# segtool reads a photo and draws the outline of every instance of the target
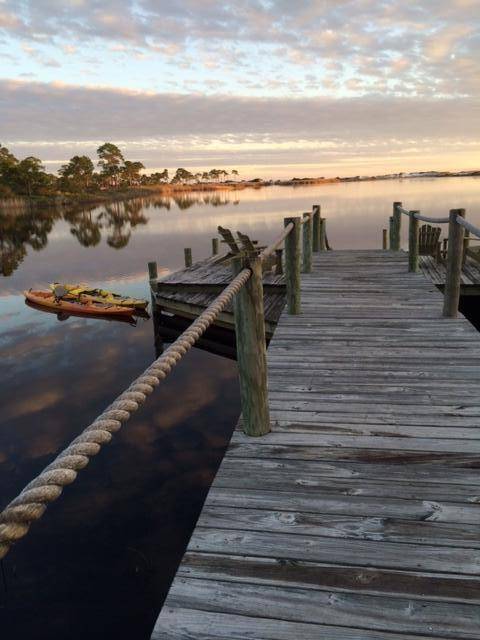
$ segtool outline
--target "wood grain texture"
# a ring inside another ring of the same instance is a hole
[[[253,440],[242,433],[242,418],[233,435],[154,631],[153,639],[268,639],[391,640],[479,638],[480,618],[480,337],[464,317],[442,319],[442,297],[427,273],[408,273],[408,257],[401,252],[380,251],[334,251],[313,253],[313,272],[301,275],[301,315],[282,314],[267,354],[271,434]]]

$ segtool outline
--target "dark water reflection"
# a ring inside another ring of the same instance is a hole
[[[192,246],[194,257],[206,257],[217,225],[240,229],[261,241],[272,240],[286,216],[308,210],[319,201],[327,218],[330,243],[336,248],[378,248],[394,199],[428,214],[443,214],[448,208],[464,206],[470,219],[480,225],[480,182],[474,178],[332,185],[327,187],[283,188],[189,195],[174,200],[155,197],[73,211],[0,210],[0,248],[3,277],[0,281],[0,404],[0,507],[4,505],[132,381],[156,357],[151,320],[141,320],[135,325],[70,317],[66,322],[26,306],[20,291],[31,286],[44,286],[52,280],[84,281],[137,296],[148,296],[146,262],[155,258],[164,270],[181,266],[184,246]],[[62,639],[66,638],[147,639],[239,413],[239,400],[234,360],[194,349],[107,447],[88,466],[3,562],[3,584],[0,588],[0,625],[3,637]]]

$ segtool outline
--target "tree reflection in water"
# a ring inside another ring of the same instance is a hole
[[[21,202],[15,206],[4,209],[0,206],[0,267],[2,276],[11,276],[27,255],[28,246],[38,252],[47,246],[49,235],[57,221],[63,220],[69,224],[71,233],[83,247],[93,247],[99,245],[104,234],[106,243],[114,249],[121,249],[127,246],[135,227],[148,224],[148,219],[143,212],[150,208],[171,210],[173,203],[180,210],[185,210],[197,204],[207,204],[215,207],[227,205],[230,201],[229,192],[200,194],[180,193],[169,196],[154,196],[147,198],[137,198],[125,201],[112,202],[101,206],[78,207],[65,209],[60,207],[41,209]]]

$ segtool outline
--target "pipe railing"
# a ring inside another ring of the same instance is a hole
[[[59,498],[65,486],[74,482],[80,472],[131,416],[215,321],[228,304],[233,301],[239,377],[244,432],[250,436],[263,436],[271,430],[267,391],[267,373],[262,268],[262,263],[285,242],[285,273],[288,313],[300,313],[300,267],[301,257],[300,234],[302,218],[285,218],[284,229],[277,239],[261,252],[245,252],[233,258],[233,278],[227,286],[184,332],[122,393],[0,512],[0,561],[13,545],[27,534],[32,524],[43,516],[49,504]],[[303,217],[304,229],[308,229],[308,236],[303,248],[303,261],[311,264],[312,252],[322,250],[320,206],[315,204],[312,212]],[[152,301],[154,305],[153,291],[158,272],[156,262],[149,262],[148,266]],[[218,242],[212,242],[213,255],[218,253]],[[186,261],[191,262],[191,252],[185,252]]]
[[[470,240],[470,233],[480,239],[480,228],[465,220],[465,209],[451,209],[448,217],[432,217],[421,215],[419,211],[408,210],[403,207],[401,202],[394,202],[393,207],[393,215],[389,219],[389,237],[391,250],[400,250],[401,215],[407,215],[409,220],[408,268],[410,272],[417,272],[419,268],[419,221],[437,224],[449,224],[448,237],[443,240],[443,252],[439,244],[437,251],[437,256],[446,255],[446,269],[443,313],[444,317],[457,317],[460,295],[462,268],[465,262],[466,254]],[[388,249],[386,240],[387,230],[383,228],[382,235],[382,245],[384,249]]]

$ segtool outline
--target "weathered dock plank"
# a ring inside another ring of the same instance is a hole
[[[407,273],[407,257],[399,252],[341,251],[315,255],[312,273],[302,275],[302,313],[293,317],[283,312],[268,351],[271,433],[255,440],[244,435],[238,423],[152,637],[157,640],[190,639],[283,639],[382,640],[478,638],[480,625],[480,441],[478,428],[480,419],[480,335],[463,317],[453,320],[442,319],[442,297],[429,275]]]
[[[480,295],[480,262],[467,254],[461,273],[461,295]],[[444,287],[446,278],[446,262],[437,262],[434,256],[419,256],[419,269],[435,284],[442,288]]]

